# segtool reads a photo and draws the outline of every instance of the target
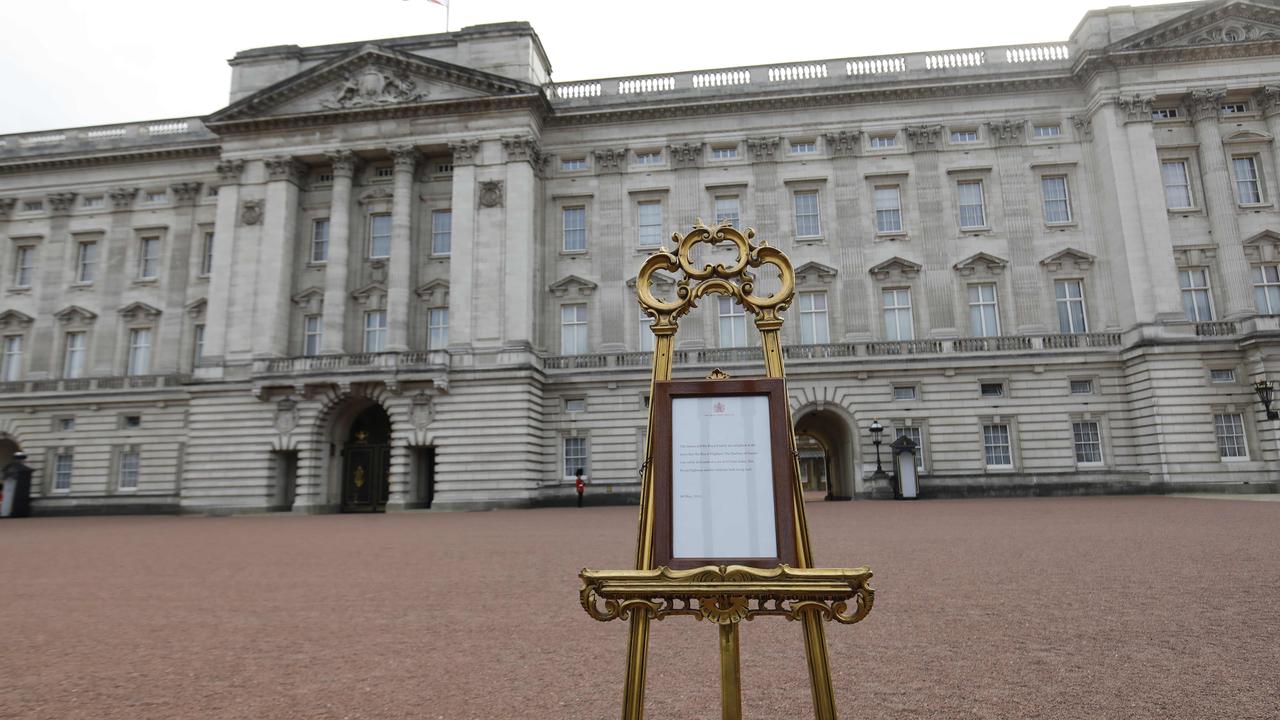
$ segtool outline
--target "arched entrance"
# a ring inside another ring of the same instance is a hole
[[[386,411],[379,404],[371,403],[357,414],[351,421],[341,452],[341,511],[346,512],[382,512],[385,508],[389,493],[388,478],[389,474],[391,449],[391,421]]]
[[[847,500],[854,497],[856,489],[856,477],[852,438],[848,424],[839,412],[829,409],[816,408],[800,414],[795,425],[802,477],[807,489],[812,482],[818,490],[816,481],[820,475],[827,492],[827,498]]]

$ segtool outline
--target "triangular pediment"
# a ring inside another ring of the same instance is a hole
[[[1009,261],[984,252],[979,252],[955,264],[953,268],[962,275],[970,275],[980,272],[992,274],[1001,274]]]
[[[0,313],[0,329],[6,330],[15,329],[24,329],[31,326],[33,322],[33,318],[19,311],[10,309]]]
[[[922,268],[922,265],[898,256],[893,257],[870,268],[869,272],[878,280],[884,280],[897,275],[907,279],[917,276]]]
[[[795,268],[796,283],[800,286],[821,283],[830,283],[836,276],[838,271],[834,268],[815,261],[809,261]]]
[[[1280,233],[1269,229],[1266,229],[1251,236],[1243,242],[1245,246],[1254,245],[1280,243]]]
[[[126,305],[119,309],[118,313],[128,322],[144,320],[154,320],[160,316],[161,310],[155,307],[139,301],[135,301]]]
[[[358,49],[306,70],[254,93],[213,114],[206,123],[211,126],[253,120],[319,114],[346,113],[400,106],[417,106],[507,96],[536,94],[541,91],[535,86],[493,74],[373,44],[366,44]]]
[[[1072,248],[1066,248],[1040,261],[1041,265],[1051,272],[1064,269],[1071,270],[1086,271],[1092,266],[1096,259],[1094,255]]]
[[[559,298],[568,295],[588,296],[599,286],[595,283],[575,275],[569,275],[550,285],[547,289]]]
[[[96,319],[97,315],[91,311],[76,305],[70,305],[65,308],[55,313],[54,318],[65,324],[84,323],[89,323]]]
[[[301,308],[305,314],[316,314],[320,312],[323,306],[324,294],[324,290],[314,285],[303,290],[292,296],[292,302]]]
[[[1243,245],[1244,254],[1250,261],[1259,262],[1276,262],[1280,255],[1280,233],[1269,229],[1265,229],[1244,240]]]
[[[448,305],[449,282],[445,279],[437,278],[417,287],[414,293],[423,301],[431,305],[443,307]]]
[[[1269,143],[1273,139],[1271,135],[1266,133],[1253,130],[1242,130],[1229,135],[1222,141],[1227,144],[1254,143]]]
[[[1159,24],[1115,43],[1108,49],[1114,51],[1152,50],[1158,49],[1215,45],[1228,45],[1250,42],[1280,40],[1280,8],[1270,3],[1239,0],[1235,2],[1208,3],[1202,7]]]
[[[184,309],[190,317],[198,319],[204,316],[207,308],[207,299],[202,297],[195,300],[185,305]]]

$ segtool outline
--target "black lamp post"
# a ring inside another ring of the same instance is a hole
[[[884,431],[884,427],[878,421],[878,419],[874,419],[869,428],[872,435],[872,441],[876,451],[877,467],[873,477],[880,479],[886,477],[882,467],[880,453],[880,447],[882,442],[881,435]]]
[[[1254,389],[1264,407],[1267,420],[1280,420],[1280,413],[1271,409],[1271,405],[1274,397],[1275,384],[1264,379],[1261,379],[1254,383]]]

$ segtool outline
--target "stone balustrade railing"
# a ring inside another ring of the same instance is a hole
[[[51,392],[78,392],[134,390],[178,387],[192,382],[189,374],[165,374],[156,375],[111,376],[64,379],[21,380],[0,383],[0,394],[36,393]]]
[[[447,369],[450,365],[450,356],[445,350],[399,352],[363,353],[289,357],[255,360],[252,369],[252,375],[297,375],[357,371],[381,371]]]
[[[595,105],[611,99],[621,102],[638,98],[677,96],[683,93],[705,95],[709,92],[740,93],[744,91],[766,91],[784,88],[823,88],[848,87],[880,80],[917,80],[931,77],[953,78],[959,75],[989,75],[1045,69],[1069,69],[1072,63],[1070,46],[1062,43],[949,50],[945,51],[823,60],[782,65],[763,65],[690,71],[649,76],[617,77],[548,84],[547,96],[558,106]]]
[[[217,137],[207,129],[200,118],[171,119],[58,130],[54,131],[0,135],[0,160],[36,155],[129,148],[146,145],[209,141],[216,141]]]

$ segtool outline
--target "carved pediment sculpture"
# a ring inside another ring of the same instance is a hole
[[[54,314],[55,319],[64,325],[68,326],[77,325],[86,325],[91,323],[96,319],[97,315],[91,311],[76,305],[70,305]]]
[[[1142,50],[1213,45],[1227,45],[1252,42],[1280,40],[1280,8],[1252,2],[1229,2],[1208,4],[1122,40],[1112,46],[1112,50]]]
[[[161,310],[145,303],[139,301],[135,301],[126,305],[119,309],[118,313],[126,322],[153,321],[157,319],[161,314]]]
[[[321,103],[323,107],[345,109],[414,102],[426,99],[430,93],[424,89],[419,89],[416,82],[403,73],[384,68],[373,63],[361,69],[346,74],[345,79],[333,88],[331,96]]]
[[[199,298],[186,305],[184,309],[191,318],[198,321],[204,317],[207,309],[207,302],[206,298]]]

